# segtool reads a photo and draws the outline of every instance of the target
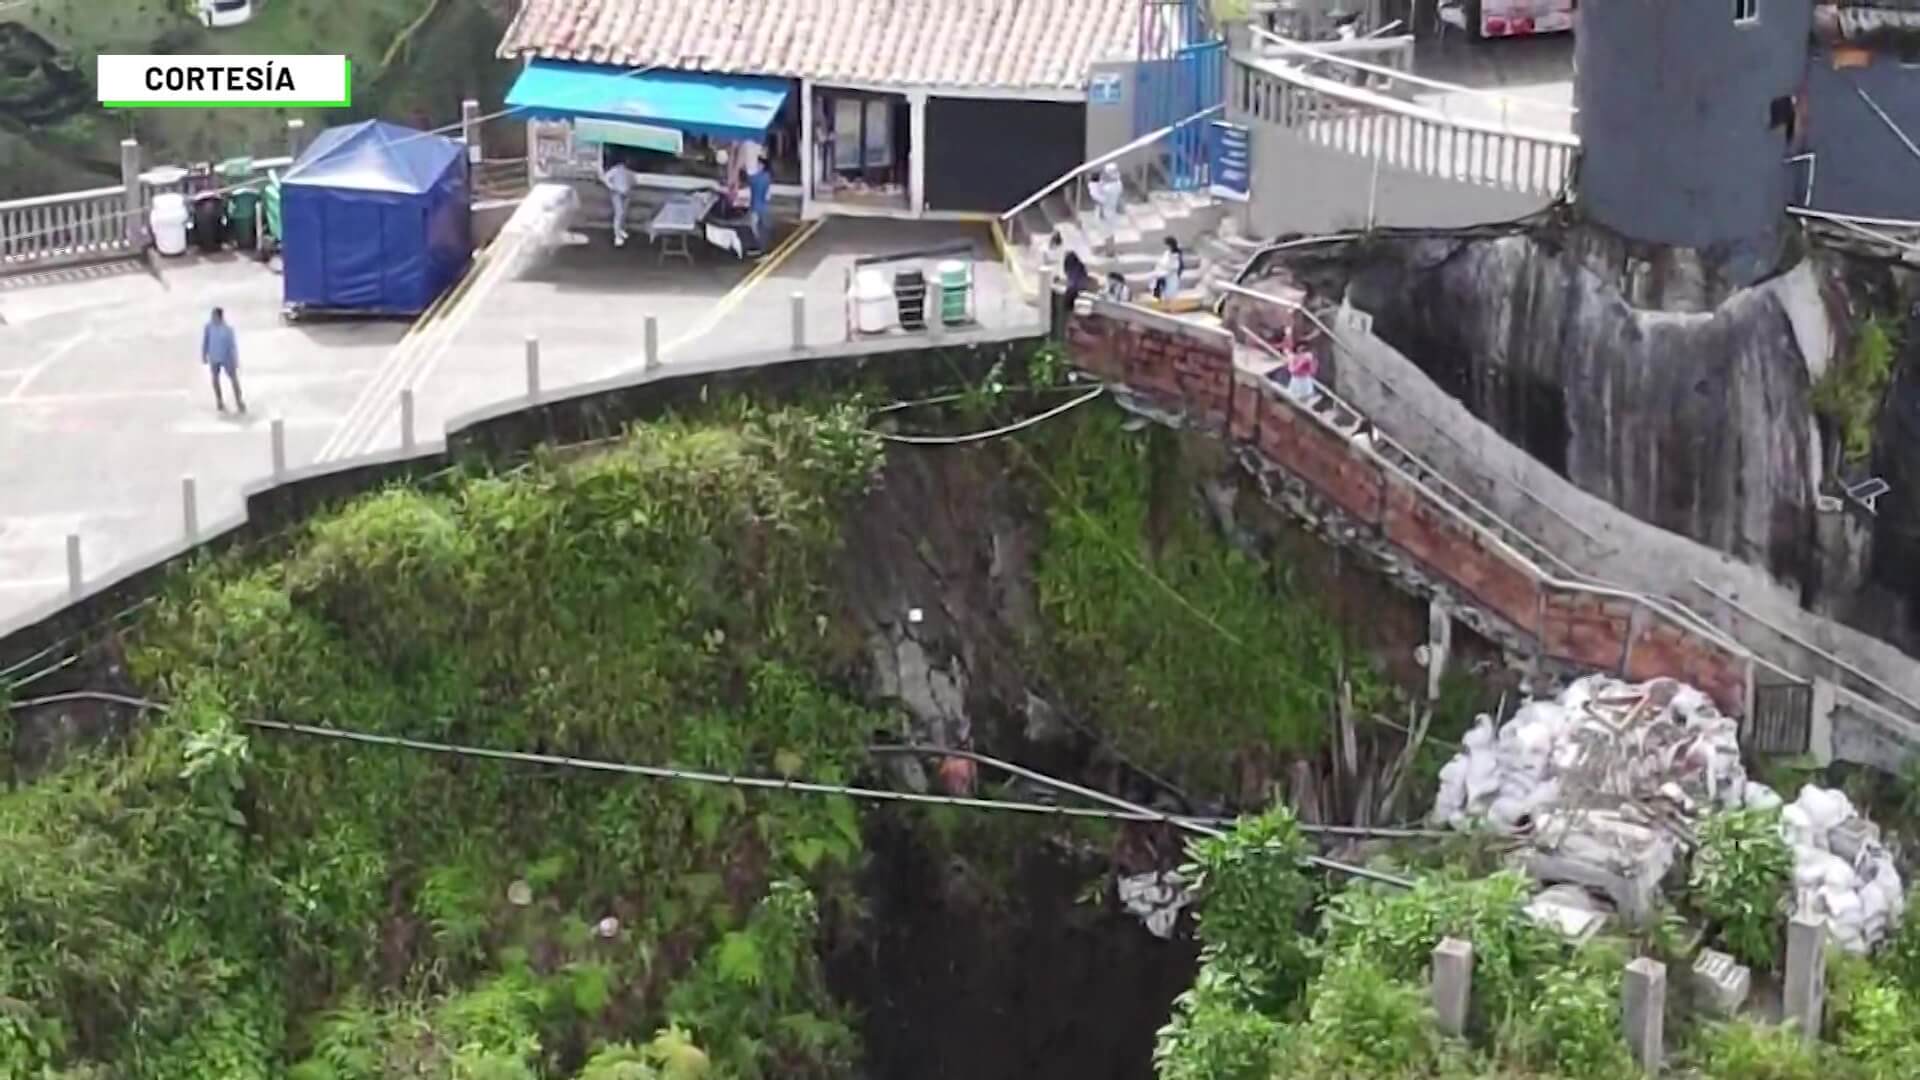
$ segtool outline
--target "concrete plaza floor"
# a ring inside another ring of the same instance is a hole
[[[171,260],[158,281],[137,261],[73,271],[0,278],[0,620],[66,590],[65,537],[77,532],[89,577],[183,532],[181,477],[195,476],[203,523],[240,511],[242,484],[271,473],[270,417],[284,418],[289,465],[308,462],[407,325],[401,321],[285,325],[280,321],[281,282],[271,269],[236,256]],[[213,306],[222,306],[237,332],[248,415],[218,414],[198,350],[201,328]]]
[[[854,258],[965,241],[973,250],[979,321],[993,327],[1030,325],[1038,316],[1020,299],[984,225],[834,219],[802,230],[763,261],[741,260],[696,244],[694,264],[661,261],[643,242],[616,249],[602,232],[582,246],[558,248],[425,321],[281,321],[281,278],[269,268],[234,255],[165,260],[158,280],[139,262],[0,278],[0,624],[62,594],[67,587],[65,537],[78,533],[88,580],[183,535],[181,477],[195,476],[203,526],[241,511],[243,485],[272,475],[271,419],[284,420],[290,469],[400,445],[400,390],[414,392],[417,437],[434,440],[457,415],[526,394],[525,338],[539,338],[543,393],[638,369],[643,365],[645,317],[656,316],[664,366],[708,369],[791,345],[791,294],[805,294],[808,346],[821,349],[847,340],[844,285]],[[200,329],[211,307],[223,306],[238,335],[248,415],[218,414],[198,352]]]

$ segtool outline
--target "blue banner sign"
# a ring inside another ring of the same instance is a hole
[[[1244,126],[1215,121],[1210,126],[1208,144],[1209,177],[1211,193],[1217,196],[1245,201],[1249,198],[1251,172],[1249,130]]]

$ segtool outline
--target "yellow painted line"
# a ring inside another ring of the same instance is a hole
[[[660,352],[663,363],[668,353],[682,347],[712,331],[717,324],[740,305],[751,290],[775,271],[825,224],[826,219],[822,218],[802,225],[716,302],[715,306],[692,328],[661,347]]]
[[[1013,249],[1000,221],[996,218],[990,224],[991,233],[1000,258],[1014,281],[1017,294],[1023,296],[1027,295],[1030,289],[1028,278],[1013,253]]]

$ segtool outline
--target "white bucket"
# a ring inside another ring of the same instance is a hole
[[[150,224],[155,246],[160,254],[172,256],[183,254],[187,247],[187,228],[189,214],[183,195],[166,193],[155,196],[150,214]]]
[[[886,332],[893,324],[893,293],[885,275],[878,270],[868,269],[856,273],[853,291],[857,329],[862,333],[870,334]]]

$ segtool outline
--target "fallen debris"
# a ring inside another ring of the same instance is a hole
[[[1662,882],[1681,855],[1694,850],[1696,824],[1712,810],[1780,808],[1782,834],[1795,853],[1794,911],[1825,920],[1835,943],[1850,952],[1866,952],[1883,939],[1904,911],[1901,880],[1876,826],[1861,817],[1842,793],[1807,785],[1790,806],[1768,786],[1748,778],[1741,760],[1738,721],[1723,715],[1703,692],[1668,678],[1635,685],[1599,674],[1571,683],[1556,699],[1530,701],[1499,729],[1484,714],[1444,769],[1430,821],[1457,829],[1487,827],[1523,841],[1513,860],[1541,882],[1576,884],[1610,899],[1622,919],[1638,924],[1657,910]],[[1578,938],[1594,932],[1562,896],[1537,902],[1536,918]]]

